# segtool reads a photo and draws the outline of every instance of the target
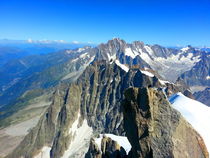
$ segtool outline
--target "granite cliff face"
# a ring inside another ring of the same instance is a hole
[[[80,97],[80,89],[76,86],[72,85],[72,87],[66,88],[61,86],[54,94],[53,102],[39,121],[36,127],[31,130],[21,143],[12,154],[7,156],[12,158],[17,157],[21,157],[30,158],[34,156],[45,146],[52,146],[51,157],[58,157],[64,152],[67,147],[69,142],[71,141],[72,135],[69,135],[68,131],[73,122],[77,117],[76,117],[79,111],[79,103],[77,99],[81,98]],[[68,103],[71,102],[71,104]]]
[[[74,122],[79,121],[75,128],[83,126],[83,123],[87,121],[88,126],[94,131],[93,134],[108,133],[112,133],[118,135],[123,135],[125,134],[123,126],[123,115],[121,111],[121,102],[123,98],[123,93],[127,88],[132,86],[137,87],[166,87],[170,84],[162,85],[160,81],[157,77],[151,77],[146,75],[138,68],[131,69],[127,72],[125,71],[114,63],[110,64],[104,61],[95,62],[88,67],[74,84],[66,84],[64,83],[59,86],[53,96],[53,102],[45,113],[41,118],[37,126],[30,131],[30,132],[16,149],[7,157],[31,157],[37,155],[45,146],[49,147],[51,157],[61,157],[69,147],[72,141],[74,141],[75,135],[76,132],[72,132]],[[173,90],[179,90],[175,85],[171,84],[172,88],[165,88]]]
[[[132,146],[132,148],[129,154],[129,157],[136,158],[147,158],[151,157],[164,158],[168,157],[191,158],[193,157],[198,158],[209,158],[208,152],[201,137],[192,127],[181,115],[179,112],[172,108],[166,97],[163,92],[153,88],[129,88],[125,93],[125,99],[123,102],[124,126],[125,131],[128,138]]]

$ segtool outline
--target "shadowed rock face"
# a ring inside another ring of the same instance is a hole
[[[43,146],[49,146],[51,150],[51,157],[56,158],[60,158],[68,148],[74,137],[68,132],[80,112],[80,122],[86,119],[89,126],[93,129],[94,133],[112,133],[118,135],[124,135],[125,133],[123,127],[123,114],[121,108],[121,102],[123,99],[123,92],[129,87],[162,87],[157,77],[150,77],[144,74],[138,69],[132,69],[128,72],[126,72],[119,67],[114,63],[111,64],[104,61],[99,62],[95,62],[88,66],[84,72],[74,84],[62,84],[56,88],[56,91],[53,96],[53,102],[49,107],[45,114],[41,118],[37,126],[29,132],[29,133],[17,148],[7,157],[22,157],[30,158],[35,155],[41,150]],[[172,84],[167,84],[168,88],[168,91],[173,92],[179,91],[179,88]]]
[[[140,69],[134,70],[127,73],[115,64],[108,64],[105,62],[95,62],[87,68],[77,81],[75,84],[64,84],[59,86],[53,96],[53,102],[49,107],[45,114],[41,118],[36,127],[29,132],[29,133],[17,148],[7,157],[18,157],[22,156],[28,158],[30,158],[35,155],[41,150],[43,146],[49,146],[51,149],[51,157],[58,158],[62,156],[65,150],[67,149],[73,138],[68,132],[80,111],[81,116],[81,122],[84,118],[88,120],[88,125],[93,128],[94,132],[103,133],[113,133],[119,135],[123,135],[124,132],[122,123],[123,117],[121,110],[121,102],[123,98],[123,93],[125,89],[131,86],[141,87],[150,85],[151,86],[159,86],[160,84],[157,79],[151,78],[141,73]]]
[[[94,65],[89,66],[86,70],[80,77],[77,82],[77,84],[81,85],[82,89],[81,104],[81,112],[83,116],[87,118],[89,124],[95,131],[109,133],[113,133],[118,135],[122,135],[124,130],[122,124],[123,117],[121,111],[121,102],[123,98],[123,93],[129,86],[139,87],[150,86],[157,87],[161,86],[157,78],[150,78],[149,76],[142,74],[139,69],[134,69],[126,73],[121,68],[114,64],[108,64],[105,62],[96,62],[92,64]]]
[[[193,94],[195,97],[195,99],[201,102],[210,107],[210,87],[206,88],[206,89],[202,91],[196,92]]]
[[[60,157],[64,152],[67,148],[70,142],[71,142],[72,136],[68,134],[70,128],[77,117],[76,117],[79,111],[79,103],[77,99],[80,99],[80,90],[78,86],[74,85],[68,88],[62,86],[58,88],[54,95],[53,102],[42,117],[40,119],[36,127],[34,127],[15,150],[15,151],[7,156],[9,158],[20,157],[31,158],[35,155],[41,150],[43,146],[47,146],[52,147],[51,152],[51,157]]]
[[[185,72],[181,75],[180,76],[184,81],[186,83],[190,86],[210,86],[210,79],[207,77],[210,76],[210,53],[203,53],[201,57],[199,62],[193,67],[188,71]]]
[[[208,158],[208,153],[203,141],[199,134],[193,129],[189,123],[187,123],[180,113],[173,109],[165,96],[161,91],[156,90],[152,88],[129,88],[125,93],[125,99],[122,104],[123,108],[124,120],[124,128],[126,132],[126,135],[131,144],[132,148],[129,154],[129,157],[136,158],[148,158],[152,157],[163,158],[173,157],[180,158]]]

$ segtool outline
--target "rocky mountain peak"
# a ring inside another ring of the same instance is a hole
[[[126,46],[127,43],[123,40],[119,38],[113,38],[113,39],[108,41],[107,43],[103,43],[98,46],[100,48],[108,47],[109,48],[113,48],[114,49],[115,47],[116,50],[120,50],[121,47]]]
[[[67,64],[59,66],[59,70],[69,69],[64,79],[69,79],[69,81],[64,81],[57,87],[52,95],[52,102],[42,116],[38,124],[29,133],[20,144],[8,157],[32,157],[42,153],[47,146],[47,154],[52,157],[59,158],[64,155],[71,156],[80,152],[80,157],[84,156],[88,149],[88,142],[93,135],[110,134],[125,136],[125,131],[132,147],[131,152],[129,156],[136,157],[182,157],[184,152],[184,157],[189,157],[189,155],[194,155],[198,157],[207,157],[207,153],[202,139],[182,117],[179,113],[170,106],[167,97],[177,92],[181,92],[186,95],[192,98],[189,88],[184,82],[182,78],[178,78],[176,83],[169,82],[167,80],[171,74],[170,78],[176,79],[179,73],[193,66],[198,61],[199,55],[193,60],[194,54],[178,50],[165,48],[158,45],[146,45],[142,42],[136,41],[130,44],[118,38],[115,38],[94,48],[87,47],[77,49],[66,52],[68,56],[71,56]],[[117,144],[114,139],[104,138],[98,148],[91,139],[90,151],[95,150],[105,154],[108,149],[113,154],[122,147],[122,144]],[[206,74],[203,76],[208,76],[208,63],[201,58]],[[52,76],[57,76],[61,72],[55,73],[52,70]],[[121,152],[116,152],[124,157],[125,152]],[[76,80],[70,82],[72,78]],[[101,146],[104,150],[99,149]],[[122,113],[122,106],[124,110]],[[82,146],[80,142],[83,142]]]
[[[165,96],[162,91],[152,88],[129,88],[124,92],[125,99],[122,105],[123,106],[124,122],[124,128],[126,132],[126,135],[132,147],[128,157],[135,158],[166,157],[171,157],[188,158],[192,157],[197,158],[197,157],[208,158],[208,152],[206,147],[202,138],[182,116],[179,112],[172,108],[172,107]]]

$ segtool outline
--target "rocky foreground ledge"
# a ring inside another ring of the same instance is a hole
[[[146,158],[150,157],[161,158],[171,157],[180,158],[208,158],[209,156],[207,149],[202,138],[182,116],[179,112],[172,108],[166,97],[162,91],[156,89],[150,88],[130,88],[125,91],[125,99],[123,102],[124,126],[125,132],[126,130],[126,135],[132,147],[131,151],[129,153],[128,157],[137,158]]]

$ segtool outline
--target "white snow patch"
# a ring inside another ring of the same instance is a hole
[[[33,158],[50,158],[50,153],[51,147],[45,146],[44,146],[38,155],[37,155]]]
[[[128,72],[129,70],[129,68],[123,64],[120,63],[119,60],[115,60],[115,63],[121,68],[125,71]]]
[[[177,64],[181,63],[186,64],[190,64],[190,66],[195,65],[193,64],[199,61],[199,57],[201,56],[199,56],[192,58],[193,54],[191,52],[188,56],[184,57],[186,56],[182,56],[181,58],[179,57],[183,54],[180,53],[176,55],[174,55],[174,54],[170,56],[166,59],[161,57],[156,58],[156,61],[158,61],[165,64],[172,63],[177,63]]]
[[[155,77],[153,76],[155,75],[150,72],[141,70],[142,73],[150,77]]]
[[[155,65],[155,62],[150,58],[148,54],[142,51],[142,49],[139,49],[140,55],[141,58],[150,65]]]
[[[210,80],[210,76],[207,76],[206,79],[209,80]]]
[[[150,70],[150,68],[146,67],[143,68],[146,70]]]
[[[76,58],[71,61],[71,62],[75,62],[79,60],[79,58]]]
[[[95,138],[94,140],[97,145],[98,146],[100,151],[101,151],[101,141],[103,137],[103,133],[102,135],[101,133],[99,138]]]
[[[108,59],[109,62],[111,59],[111,57],[109,53],[107,53]]]
[[[169,99],[169,100],[174,108],[178,110],[184,117],[195,129],[202,137],[203,138],[207,148],[210,153],[210,122],[210,107],[207,106],[199,102],[189,98],[185,96],[181,93],[179,91],[179,93],[172,95]]]
[[[111,61],[112,60],[113,62],[116,58],[116,54],[112,55],[111,56],[108,52],[107,57],[108,55],[108,60]]]
[[[85,53],[80,55],[79,58],[85,58],[87,55],[89,58],[89,54],[87,52]]]
[[[85,69],[95,58],[95,55],[91,57],[89,61],[85,64],[84,65]]]
[[[139,55],[139,54],[140,53],[135,50],[133,50],[133,52],[135,56],[135,57]]]
[[[85,153],[88,151],[89,143],[93,131],[91,127],[89,127],[86,118],[83,122],[82,126],[81,126],[78,128],[77,129],[78,123],[79,123],[77,119],[72,126],[72,128],[70,128],[70,131],[75,134],[73,135],[75,136],[73,140],[69,146],[69,147],[65,152],[63,156],[60,158],[66,158],[73,157],[77,158],[78,157],[84,157]],[[78,119],[80,117],[80,115],[78,115]]]
[[[184,52],[185,52],[189,50],[191,48],[187,47],[185,47],[180,50]]]
[[[135,58],[137,54],[133,52],[131,48],[126,48],[125,50],[125,54],[126,56],[130,56],[131,58]]]
[[[101,150],[101,141],[104,135],[107,137],[108,137],[115,141],[121,146],[125,149],[126,153],[128,154],[131,149],[131,147],[130,143],[127,138],[128,137],[123,136],[119,136],[112,134],[100,134],[100,136],[101,137],[97,138],[94,139],[96,144],[97,144],[100,150]]]
[[[159,79],[159,82],[163,85],[167,84],[165,83],[169,83],[171,82]]]
[[[187,58],[191,59],[193,57],[193,53],[189,53],[187,56]]]
[[[72,133],[73,134],[77,131],[77,127],[79,123],[80,113],[79,111],[77,118],[74,122],[69,130],[69,134]]]
[[[153,50],[148,46],[146,44],[144,47],[149,54],[149,55],[154,56]]]
[[[153,60],[147,61],[146,62],[150,64],[151,67],[164,77],[166,78],[170,77],[170,81],[174,81],[175,77],[176,78],[182,73],[191,69],[196,63],[200,61],[200,56],[192,57],[192,54],[190,54],[187,56],[186,57],[181,54],[183,53],[179,53],[175,55],[173,54],[166,59],[161,57],[154,58],[154,62]],[[169,72],[172,75],[168,76]],[[177,66],[174,66],[175,65]]]
[[[88,58],[87,58],[83,61],[83,65],[80,67],[78,71],[71,72],[62,78],[62,80],[66,80],[66,79],[74,77],[74,80],[78,78],[76,77],[79,77],[81,74],[90,63],[94,60],[95,56],[93,56],[90,58],[88,53]],[[80,59],[78,58],[75,59],[70,62],[76,62]]]
[[[85,50],[85,48],[80,48],[77,50],[77,52],[81,52]]]

